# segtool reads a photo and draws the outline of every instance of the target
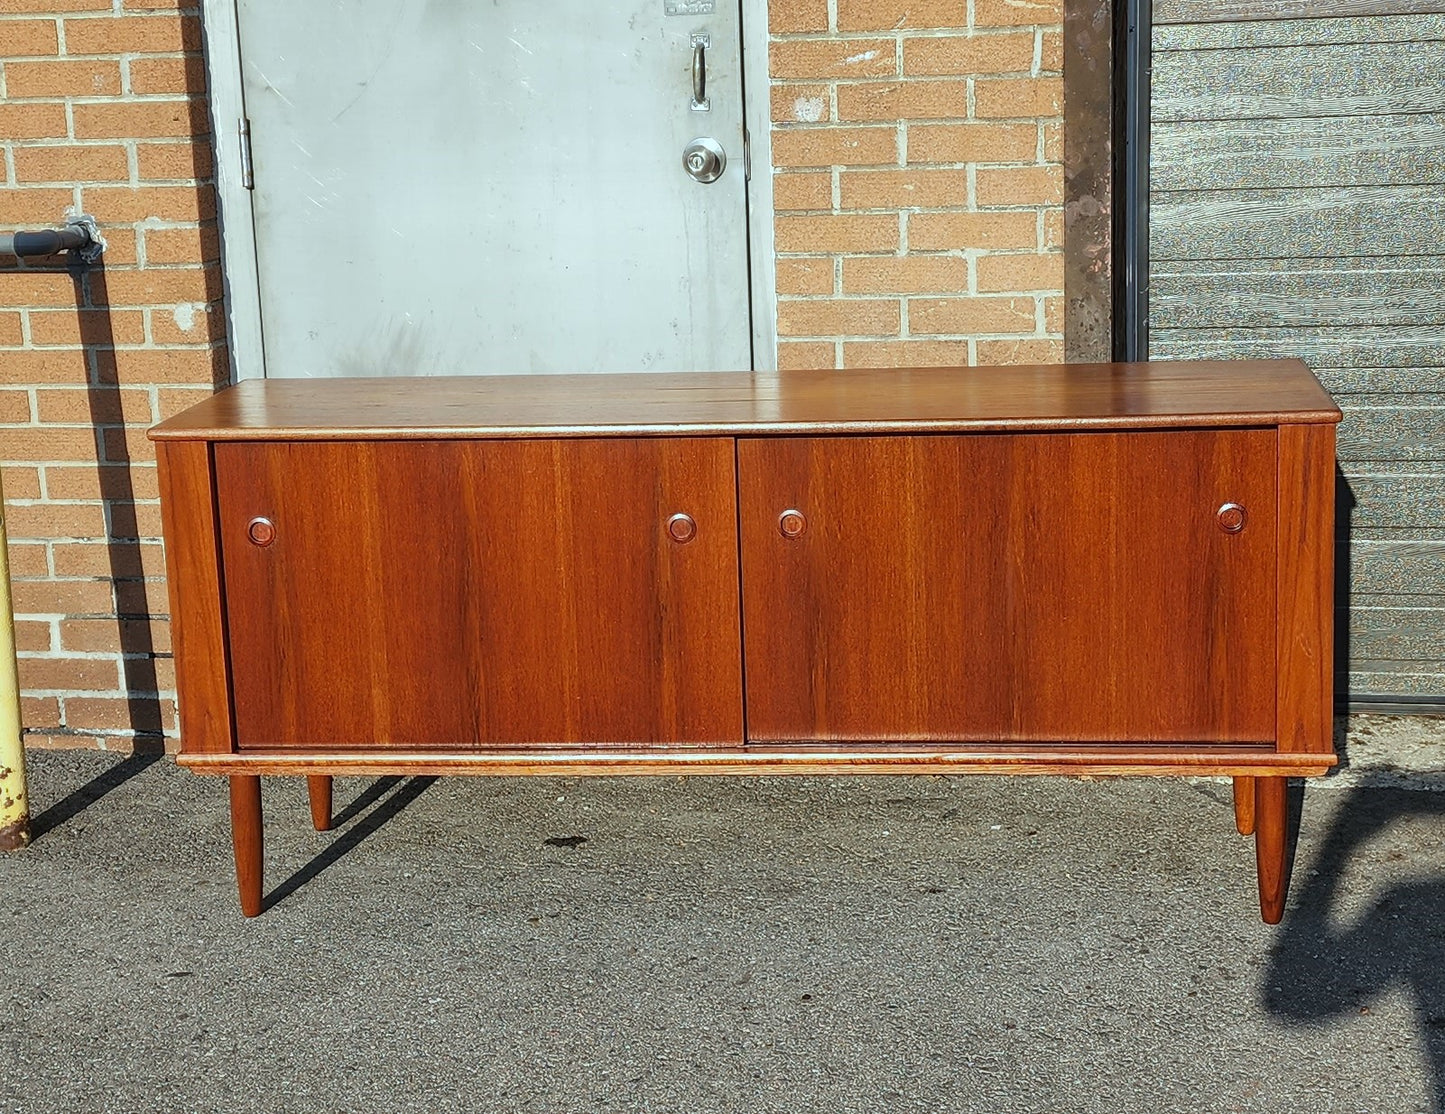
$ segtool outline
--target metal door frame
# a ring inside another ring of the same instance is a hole
[[[263,377],[265,364],[252,192],[246,181],[250,167],[243,167],[242,122],[245,116],[237,5],[240,0],[200,0],[218,197],[223,279],[232,382]],[[776,371],[777,333],[776,308],[776,264],[773,229],[773,192],[770,132],[767,0],[737,0],[740,8],[743,116],[748,141],[746,207],[751,343],[754,371]]]

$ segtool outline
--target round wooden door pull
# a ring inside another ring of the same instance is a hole
[[[778,522],[779,530],[783,537],[793,539],[800,537],[806,530],[807,524],[804,515],[796,509],[788,509],[780,514]]]
[[[1217,519],[1220,529],[1229,534],[1237,534],[1244,528],[1246,521],[1246,512],[1244,507],[1236,503],[1229,502],[1222,505],[1217,512]]]
[[[673,540],[682,544],[689,542],[696,536],[697,527],[692,517],[684,513],[673,514],[667,523],[667,531]]]
[[[247,534],[250,541],[260,547],[266,547],[272,544],[276,537],[276,528],[269,518],[261,517],[255,517],[248,525]]]

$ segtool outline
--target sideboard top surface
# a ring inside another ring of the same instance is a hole
[[[227,389],[151,429],[157,440],[218,440],[643,436],[692,434],[889,433],[1108,428],[1173,428],[1338,422],[1341,412],[1305,365],[1296,359],[1271,361],[1198,361],[998,367],[497,376],[252,380]]]

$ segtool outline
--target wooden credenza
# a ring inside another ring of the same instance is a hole
[[[993,773],[1233,775],[1238,828],[1256,835],[1262,915],[1279,920],[1287,882],[1285,779],[1331,767],[1334,433],[1341,413],[1301,362],[1276,361],[910,370],[253,381],[227,390],[151,430],[158,447],[184,766],[228,777],[242,910],[262,909],[260,775],[308,774],[315,824],[329,826],[332,774]]]

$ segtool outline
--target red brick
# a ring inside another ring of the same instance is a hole
[[[903,67],[905,75],[947,76],[951,75],[968,76],[993,73],[1027,73],[1031,71],[1034,51],[1034,35],[1030,33],[971,35],[908,38],[904,40]]]
[[[900,309],[898,301],[857,299],[796,301],[781,298],[777,306],[779,336],[791,336],[896,335],[900,326]]]
[[[775,211],[828,210],[832,209],[832,174],[826,170],[809,173],[779,173],[773,177]]]
[[[229,373],[225,348],[172,348],[166,349],[122,348],[98,353],[98,368],[102,383],[116,383],[141,386],[162,383],[222,382]]]
[[[215,172],[212,149],[208,143],[173,142],[169,143],[142,143],[137,145],[138,173],[141,181],[183,180],[188,181],[213,179]]]
[[[1057,26],[1063,23],[1063,0],[974,0],[974,22],[976,27],[1041,26]]]
[[[153,463],[155,459],[154,443],[147,438],[144,428],[130,427],[106,427],[101,430],[104,452],[104,461],[111,463]]]
[[[779,294],[826,294],[834,292],[834,260],[830,257],[810,257],[806,258],[787,258],[776,260],[776,287]]]
[[[49,498],[58,500],[125,499],[158,499],[156,469],[149,467],[131,467],[124,465],[82,466],[47,465],[46,470],[46,482]]]
[[[802,369],[831,368],[835,366],[835,345],[830,342],[780,342],[778,346],[778,365],[781,370]]]
[[[122,17],[108,16],[73,18],[65,19],[66,55],[150,53],[173,53],[201,49],[201,30],[199,18],[168,15]]]
[[[910,299],[908,303],[909,331],[915,334],[973,335],[991,333],[1020,333],[1033,332],[1036,321],[1035,304],[1033,298],[1017,297],[959,297],[961,298]]]
[[[69,189],[30,186],[30,187],[0,189],[0,225],[22,226],[34,224],[50,224],[64,219],[65,211],[73,205],[73,192]],[[15,280],[32,278],[35,272],[10,273]]]
[[[898,220],[895,215],[841,215],[781,216],[775,219],[775,243],[777,251],[792,253],[818,253],[887,252],[896,251],[898,244]]]
[[[52,19],[13,19],[0,23],[0,37],[4,43],[3,55],[7,59],[41,56],[53,56],[58,54],[58,42],[57,23]]]
[[[218,265],[205,267],[157,268],[109,273],[106,277],[107,294],[111,304],[128,306],[149,305],[173,306],[183,302],[212,302],[220,299],[222,292],[221,273]]]
[[[908,256],[904,257],[873,257],[847,258],[843,260],[843,290],[848,293],[943,293],[966,290],[968,283],[968,265],[964,258],[957,256]]]
[[[147,264],[151,266],[157,265],[214,262],[219,260],[219,233],[214,223],[178,228],[148,228],[144,230],[144,241]]]
[[[199,98],[170,100],[152,100],[111,104],[79,104],[74,107],[75,135],[78,139],[130,138],[165,138],[186,139],[210,134],[204,101]]]
[[[135,58],[128,63],[131,90],[134,94],[145,95],[190,93],[200,96],[207,90],[204,57],[199,54],[189,54],[179,58]]]
[[[1009,340],[979,341],[977,345],[978,361],[980,365],[1018,365],[1055,364],[1063,362],[1064,355],[1062,339],[1020,339]]]
[[[115,583],[118,613],[125,616],[166,615],[169,605],[165,583],[158,581],[122,580]]]
[[[0,15],[28,13],[40,13],[51,14],[60,6],[67,11],[102,10],[109,11],[112,7],[112,0],[0,0]]]
[[[1062,33],[1050,31],[1042,33],[1041,50],[1041,71],[1048,73],[1062,73],[1063,67],[1063,50]]]
[[[213,395],[215,390],[207,386],[187,387],[170,387],[162,386],[157,391],[157,405],[156,420],[161,421],[173,416]]]
[[[83,462],[96,460],[95,432],[89,428],[51,427],[34,428],[8,428],[0,442],[0,457],[20,462],[47,461],[51,460]]]
[[[152,734],[174,729],[175,723],[174,702],[167,699],[143,699],[129,700],[123,697],[68,697],[65,701],[66,727],[78,730],[104,730],[108,731],[131,730]]]
[[[127,650],[128,657],[123,658],[121,665],[125,685],[129,691],[151,693],[175,691],[175,673],[170,659],[151,655],[153,651],[137,650]]]
[[[1061,76],[1036,78],[1013,78],[981,79],[975,82],[975,115],[981,118],[1027,117],[1031,118],[1059,116],[1062,112],[1063,89]]]
[[[26,543],[11,539],[9,546],[9,565],[12,578],[31,577],[45,577],[49,575],[49,565],[46,546],[42,543]]]
[[[13,504],[8,508],[6,525],[9,534],[17,539],[48,540],[58,538],[104,538],[106,533],[104,510],[100,503],[66,503],[42,502],[26,504]]]
[[[827,0],[769,0],[768,6],[769,31],[774,34],[826,31],[828,27],[828,9]]]
[[[868,209],[937,208],[966,205],[968,200],[968,178],[966,170],[847,170],[840,174],[840,208],[844,210]]]
[[[775,78],[812,80],[831,78],[852,79],[891,75],[897,73],[897,48],[893,39],[851,40],[808,40],[773,42],[769,49],[770,75]]]
[[[82,194],[85,210],[95,215],[98,221],[134,222],[152,219],[175,222],[186,222],[213,218],[215,214],[215,195],[211,187],[202,185],[148,185],[137,187],[97,187],[82,185]]]
[[[937,163],[956,164],[974,162],[988,163],[1034,161],[1037,149],[1037,127],[1033,124],[909,124],[907,128],[907,159],[909,163]]]
[[[948,212],[944,213],[913,213],[908,215],[908,243],[912,250],[958,250],[970,248],[1032,248],[1036,246],[1036,218],[1033,212]]]
[[[84,387],[90,383],[90,362],[86,351],[78,348],[40,348],[0,353],[0,363],[8,380],[26,384],[63,383]]]
[[[1042,254],[1006,254],[981,256],[977,262],[977,289],[981,292],[1036,291],[1052,292],[1062,290],[1063,282],[1063,256],[1059,253]]]
[[[789,167],[892,164],[897,162],[897,133],[894,127],[826,127],[777,130],[772,135],[773,161],[776,168]]]
[[[837,0],[837,18],[839,31],[888,30],[907,27],[946,28],[963,26],[967,21],[966,5],[960,0]]]
[[[1061,205],[1063,198],[1063,171],[1061,165],[1053,165],[1011,168],[979,168],[976,172],[976,202],[981,207]]]
[[[109,346],[113,344],[140,344],[145,342],[144,316],[141,310],[117,309],[87,310],[32,310],[30,314],[31,343],[40,346],[73,346],[85,343]]]
[[[7,501],[35,500],[42,498],[42,492],[39,468],[34,465],[6,465],[2,470],[4,494]]]
[[[59,700],[54,697],[40,697],[22,696],[20,704],[22,726],[31,729],[48,729],[61,727],[60,719]]]
[[[16,649],[21,652],[32,652],[47,653],[52,650],[52,624],[46,621],[24,620],[16,620],[15,626]]]
[[[21,687],[27,690],[93,691],[97,692],[117,689],[119,681],[118,664],[116,658],[79,658],[75,657],[47,658],[22,657],[18,659]]]
[[[157,542],[66,542],[55,543],[53,557],[56,576],[65,577],[101,577],[114,576],[122,578],[161,577],[165,575],[163,547]]]
[[[931,80],[927,81],[876,82],[840,84],[837,91],[838,119],[844,121],[888,121],[961,117],[967,115],[966,84],[960,81]]]
[[[183,303],[187,308],[187,312],[178,314],[175,310],[167,310],[159,307],[150,311],[152,336],[156,344],[164,345],[179,344],[208,344],[226,339],[226,322],[223,304],[217,302],[209,306],[198,303]],[[185,323],[189,328],[182,328],[180,323]]]
[[[25,104],[0,104],[0,139],[6,141],[49,138],[64,138],[67,134],[67,123],[64,105],[49,103]]]
[[[968,345],[966,341],[899,341],[871,341],[849,342],[844,344],[843,366],[847,368],[862,367],[945,367],[968,366]]]
[[[772,85],[770,92],[770,117],[774,122],[782,124],[811,124],[830,121],[830,91],[827,85],[787,83]]]
[[[61,646],[66,650],[85,652],[120,652],[123,648],[129,652],[170,652],[169,622],[162,620],[128,619],[109,619],[63,619],[59,625]]]
[[[27,424],[32,420],[30,398],[26,391],[18,389],[0,389],[0,424]],[[11,497],[16,497],[14,493],[10,491]]]
[[[125,181],[129,176],[128,158],[124,148],[117,145],[20,146],[13,150],[16,178],[19,183],[91,181]]]
[[[19,346],[23,341],[21,321],[21,315],[17,312],[10,312],[0,311],[0,346]]]
[[[38,97],[81,97],[118,96],[121,91],[121,74],[118,62],[95,60],[80,61],[6,62],[5,73],[7,99]]]

